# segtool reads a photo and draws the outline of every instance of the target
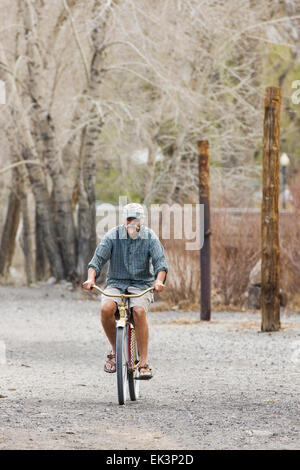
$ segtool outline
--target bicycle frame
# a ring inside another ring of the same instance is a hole
[[[108,297],[121,298],[121,304],[119,307],[120,318],[116,322],[116,328],[120,327],[124,329],[127,323],[128,323],[132,332],[135,334],[134,328],[133,324],[129,320],[128,313],[129,309],[128,299],[133,298],[141,297],[148,292],[153,290],[155,288],[150,287],[139,294],[108,294],[103,291],[99,286],[93,284],[92,289],[95,289],[102,294]],[[130,361],[132,370],[135,364],[134,365],[133,354],[131,354]]]
[[[142,296],[153,289],[153,287],[150,287],[139,294],[108,294],[104,292],[101,288],[96,285],[92,285],[92,289],[95,289],[102,294],[108,297],[121,298],[121,305],[119,306],[120,318],[120,319],[116,321],[116,326],[119,327],[125,327],[126,323],[128,319],[126,301],[126,299],[133,298],[141,297]]]
[[[152,286],[139,294],[107,294],[99,287],[93,284],[92,289],[95,289],[102,294],[108,297],[121,298],[121,304],[119,307],[120,318],[116,320],[116,357],[117,377],[118,397],[120,406],[121,405],[125,404],[127,392],[126,391],[128,387],[131,400],[136,400],[139,395],[139,384],[135,382],[138,378],[138,373],[135,360],[138,359],[138,346],[136,343],[134,324],[130,320],[128,312],[129,312],[129,299],[139,297],[154,289]],[[124,377],[124,367],[127,375]]]

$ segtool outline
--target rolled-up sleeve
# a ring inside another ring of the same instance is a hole
[[[102,269],[106,262],[110,259],[112,250],[112,240],[106,235],[97,247],[93,256],[93,257],[88,265],[88,268],[92,268],[95,269],[97,278],[100,274]]]
[[[158,238],[152,234],[151,240],[150,243],[150,254],[152,261],[154,272],[155,279],[160,271],[166,271],[167,274],[168,272],[168,265],[163,246],[162,245]]]

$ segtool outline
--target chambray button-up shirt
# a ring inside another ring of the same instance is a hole
[[[96,249],[93,257],[88,266],[96,270],[96,277],[98,277],[105,263],[109,260],[109,267],[107,277],[107,285],[117,287],[123,292],[130,286],[136,287],[143,290],[153,285],[155,279],[159,271],[164,271],[168,272],[168,266],[163,247],[161,243],[153,230],[143,225],[141,225],[138,237],[135,239],[129,238],[125,224],[116,227],[108,231]]]

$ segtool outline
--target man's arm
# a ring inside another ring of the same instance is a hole
[[[91,288],[95,283],[96,274],[96,270],[94,268],[90,267],[88,270],[88,277],[87,281],[84,282],[82,286],[84,290],[90,290]]]
[[[95,283],[95,279],[100,275],[101,270],[107,261],[110,259],[112,250],[112,244],[111,233],[107,233],[101,242],[97,247],[95,251],[94,255],[88,266],[88,279],[83,283],[82,287],[86,290],[90,290],[91,286]]]
[[[154,269],[155,280],[154,285],[155,291],[162,291],[165,286],[164,284],[165,282],[168,270],[168,264],[165,256],[164,249],[160,241],[153,231],[151,238],[150,245],[150,256],[151,256]]]
[[[154,287],[155,291],[159,292],[163,290],[165,286],[164,282],[166,278],[166,271],[163,270],[163,271],[158,272],[156,279],[154,283]]]

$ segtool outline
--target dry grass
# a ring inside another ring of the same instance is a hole
[[[212,320],[208,322],[207,321],[193,320],[173,320],[171,321],[165,321],[155,322],[154,320],[153,324],[160,325],[209,325],[207,326],[220,323],[224,324],[224,322],[214,321]]]
[[[162,321],[158,322],[154,321],[152,323],[156,325],[201,325],[203,326],[218,325],[218,324],[225,328],[229,331],[239,331],[248,330],[261,331],[261,320],[230,321],[226,320],[219,321],[221,320],[212,320],[208,322],[207,321],[191,320],[187,320],[181,319],[183,320]],[[285,322],[281,324],[281,330],[286,329],[293,329],[297,327],[296,323],[291,322],[287,323]]]

